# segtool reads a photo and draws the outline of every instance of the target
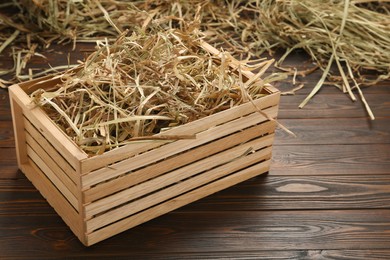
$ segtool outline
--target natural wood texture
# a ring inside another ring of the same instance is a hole
[[[145,167],[119,177],[109,182],[101,184],[86,191],[85,192],[85,202],[90,202],[111,194],[108,192],[116,192],[126,188],[143,182],[147,180],[162,174],[162,173],[179,168],[186,165],[192,161],[196,161],[216,153],[222,148],[219,147],[226,147],[226,148],[234,146],[246,140],[252,139],[258,136],[258,132],[267,128],[270,132],[274,127],[275,122],[267,122],[267,123],[249,128],[245,131],[241,131],[233,135],[222,138],[216,141],[191,150],[191,151],[184,152],[177,156],[165,159],[163,162]],[[149,157],[147,153],[145,157]]]
[[[354,102],[345,94],[337,93],[339,94],[321,94],[312,99],[303,109],[298,108],[299,104],[305,99],[306,95],[282,96],[281,101],[284,105],[284,106],[280,108],[278,116],[285,119],[292,118],[296,119],[297,118],[303,119],[312,118],[332,118],[336,117],[343,118],[347,117],[350,118],[360,118],[367,114],[361,101]],[[390,117],[390,108],[388,104],[389,100],[387,95],[370,94],[366,94],[365,97],[371,108],[375,116],[379,118],[384,117]]]
[[[298,209],[307,210],[320,209],[324,210],[343,209],[359,209],[363,208],[367,209],[390,208],[390,176],[363,175],[333,176],[270,176],[262,176],[248,181],[240,185],[232,187],[213,196],[200,201],[187,207],[188,210],[195,211],[199,210],[208,211],[224,210],[237,211],[286,210],[291,210]]]
[[[290,137],[281,130],[277,131],[270,172],[229,188],[124,232],[88,248],[84,247],[46,201],[17,168],[11,117],[7,91],[0,89],[0,259],[51,259],[55,258],[82,259],[260,259],[390,259],[390,112],[390,81],[363,90],[377,118],[372,124],[366,118],[360,101],[353,102],[333,86],[326,86],[302,109],[298,109],[297,105],[311,89],[321,74],[317,72],[305,78],[297,77],[298,81],[305,83],[305,87],[294,96],[282,96],[279,113],[280,121],[296,133],[298,138]],[[288,65],[301,64],[306,59],[298,52],[286,61]],[[286,81],[277,87],[284,91],[295,87]],[[59,62],[54,53],[49,53],[48,58],[54,64]],[[118,229],[130,223],[118,222]],[[149,214],[144,214],[139,220],[146,220]]]
[[[12,117],[10,113],[9,114],[10,108],[10,106],[8,94],[4,89],[0,89],[0,120],[3,121],[11,121],[12,119]]]
[[[72,142],[68,136],[64,135],[62,131],[57,127],[43,111],[37,108],[35,104],[32,103],[28,95],[18,85],[14,85],[9,88],[10,95],[13,99],[22,109],[23,114],[17,120],[23,120],[22,116],[26,117],[37,129],[48,140],[67,161],[71,164],[73,168],[77,168],[80,160],[87,158],[87,155],[81,151],[81,150],[76,144]],[[20,125],[24,127],[24,123]]]
[[[15,147],[14,137],[13,130],[12,121],[1,121],[0,119],[0,147],[3,148]]]
[[[370,119],[362,118],[348,118],[348,120],[342,118],[306,119],[280,119],[279,121],[291,131],[295,133],[297,137],[295,138],[289,135],[284,131],[279,129],[277,132],[277,137],[275,141],[275,146],[282,145],[322,145],[369,144],[390,144],[390,132],[389,128],[390,122],[390,117],[386,118],[378,118],[374,121],[367,121]]]
[[[22,165],[21,169],[28,179],[29,179],[45,198],[48,202],[56,211],[60,215],[61,215],[66,224],[68,225],[75,234],[81,234],[81,224],[78,217],[77,210],[69,202],[58,189],[51,185],[51,181],[33,161],[29,159],[28,163]]]
[[[23,175],[18,169],[16,155],[16,149],[14,148],[0,148],[0,178],[3,179],[19,178],[23,177]]]
[[[61,82],[59,76],[41,78],[14,85],[9,88],[9,92],[18,165],[20,169],[41,193],[84,245],[89,246],[126,230],[233,185],[268,171],[270,166],[275,128],[280,96],[280,92],[269,84],[262,89],[263,96],[251,101],[229,109],[165,131],[163,135],[195,135],[194,139],[173,140],[168,142],[140,142],[132,143],[94,157],[90,157],[65,135],[31,99],[28,94],[36,90],[50,88]],[[247,77],[254,77],[253,73],[243,67],[243,74]],[[121,181],[125,177],[129,180],[124,187]],[[232,59],[231,67],[235,68],[237,61]],[[213,53],[218,51],[207,44]],[[147,173],[152,169],[158,167],[151,174]],[[144,173],[140,180],[140,171]]]
[[[284,145],[274,146],[273,153],[273,162],[271,168],[270,175],[287,175],[291,176],[298,175],[363,175],[373,176],[381,174],[388,175],[390,167],[390,144],[362,144],[358,145],[352,144],[345,145],[339,144],[323,145],[309,144],[307,145]]]
[[[247,252],[265,250],[273,250],[277,254],[279,249],[290,250],[360,250],[369,248],[373,250],[388,250],[390,246],[390,210],[379,209],[374,211],[360,210],[328,210],[325,215],[323,210],[313,211],[238,211],[232,212],[216,211],[212,212],[192,211],[180,211],[163,216],[148,224],[136,227],[130,231],[93,246],[90,250],[86,251],[68,230],[62,225],[57,216],[41,216],[37,217],[21,216],[10,218],[6,216],[0,216],[1,225],[0,230],[0,250],[9,254],[13,251],[13,255],[30,255],[36,250],[42,256],[51,256],[58,245],[58,254],[76,254],[80,251],[88,252],[92,255],[111,252],[112,256],[126,252],[129,257],[132,252],[136,253],[148,251],[157,255],[162,254],[173,257],[176,253],[180,254],[213,253],[216,257],[221,253]],[[17,237],[19,242],[29,244],[21,251],[15,240],[6,240],[9,236]],[[150,238],[144,234],[154,234]]]

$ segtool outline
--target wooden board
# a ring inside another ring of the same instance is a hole
[[[39,259],[67,258],[120,259],[136,258],[141,259],[262,259],[272,258],[283,259],[390,259],[390,221],[389,217],[390,153],[389,135],[390,81],[363,90],[373,109],[377,111],[378,119],[371,128],[358,102],[353,103],[333,86],[325,86],[315,98],[303,110],[295,107],[310,91],[319,78],[320,73],[315,73],[306,78],[297,78],[307,85],[294,96],[282,96],[279,120],[297,133],[298,139],[293,138],[278,130],[271,169],[268,175],[257,177],[150,221],[89,248],[85,248],[77,239],[63,221],[17,169],[8,100],[0,105],[0,258]],[[302,62],[298,54],[289,61],[292,65]],[[294,87],[289,83],[282,83],[281,90],[288,90]],[[48,53],[49,59],[54,62],[62,57]],[[0,89],[0,95],[8,95],[7,91]]]

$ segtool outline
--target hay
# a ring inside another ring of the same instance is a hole
[[[286,53],[278,62],[280,66],[285,58],[295,49],[304,49],[324,72],[323,76],[310,94],[299,106],[302,107],[318,92],[327,78],[355,101],[355,96],[352,90],[356,88],[372,120],[374,117],[365,100],[360,87],[362,85],[367,86],[375,84],[379,81],[389,79],[390,75],[390,5],[388,1],[374,1],[370,0],[348,1],[292,0],[288,1],[260,0],[237,1],[200,1],[202,8],[201,16],[202,20],[202,28],[207,34],[211,42],[218,43],[224,42],[233,52],[250,52],[257,56],[266,51],[270,52],[277,47],[286,49]],[[179,17],[181,22],[192,18],[193,7],[183,1],[161,1],[159,8],[161,15],[174,15]],[[373,79],[364,76],[365,71],[375,71],[377,77]],[[330,67],[335,63],[338,71],[333,72]],[[149,7],[145,4],[145,10]]]
[[[98,44],[98,50],[87,58],[81,69],[68,71],[61,76],[63,83],[50,90],[37,90],[32,95],[33,100],[88,154],[95,155],[132,142],[145,141],[166,141],[183,138],[195,138],[191,136],[164,136],[163,131],[172,127],[178,126],[263,96],[262,87],[277,78],[273,76],[260,79],[267,69],[272,64],[273,60],[243,61],[238,64],[239,70],[234,72],[228,64],[233,58],[227,53],[223,52],[218,56],[212,55],[202,48],[202,35],[195,31],[186,31],[175,29],[166,30],[149,28],[147,32],[141,29],[128,35],[124,33],[112,44],[103,41]],[[253,79],[245,80],[240,72],[244,68],[259,71]]]
[[[282,68],[283,61],[294,49],[303,48],[324,72],[322,77],[311,93],[302,103],[301,108],[319,91],[326,79],[349,95],[352,100],[357,100],[353,91],[356,88],[365,103],[360,87],[373,85],[390,77],[390,27],[389,23],[390,9],[390,1],[360,0],[328,0],[324,1],[314,0],[291,0],[287,1],[273,0],[197,0],[193,1],[171,0],[150,1],[146,0],[137,1],[109,0],[100,1],[92,0],[75,1],[57,0],[24,0],[17,4],[22,13],[14,18],[0,17],[6,27],[15,29],[46,46],[54,41],[58,43],[96,40],[96,38],[109,37],[109,41],[115,39],[118,33],[127,29],[144,28],[152,21],[159,24],[163,28],[178,28],[183,30],[191,21],[191,27],[196,27],[202,30],[210,43],[217,47],[221,46],[237,55],[259,56],[264,52],[272,53],[275,48],[286,48],[286,53],[278,62],[277,66],[293,75],[305,75],[313,70],[311,69],[296,72],[298,68]],[[374,71],[377,77],[365,77],[366,71]],[[22,60],[28,51],[20,52]],[[366,106],[371,118],[374,119],[370,109]],[[331,69],[335,63],[337,70]],[[17,74],[18,78],[25,79],[21,75]],[[5,47],[10,42],[3,42]],[[2,73],[8,73],[13,70],[9,70]]]

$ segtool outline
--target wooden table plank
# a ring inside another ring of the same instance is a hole
[[[318,118],[353,118],[357,117],[362,118],[368,117],[365,109],[363,103],[359,100],[355,102],[351,101],[347,95],[339,94],[321,94],[316,97],[301,110],[298,106],[306,97],[302,95],[288,96],[282,96],[281,99],[278,117],[280,119],[288,119],[295,118],[299,119]],[[367,101],[370,105],[371,109],[376,117],[390,117],[390,93],[385,95],[371,94],[366,94],[365,97]]]
[[[363,90],[378,120],[369,123],[360,101],[352,102],[334,86],[325,85],[304,109],[297,109],[298,105],[312,89],[321,74],[319,70],[305,78],[297,77],[297,84],[304,83],[305,87],[293,96],[282,96],[279,120],[298,135],[295,139],[278,129],[273,154],[273,161],[269,174],[257,177],[156,219],[88,248],[82,246],[61,219],[17,168],[7,90],[0,89],[0,259],[75,259],[80,258],[103,259],[232,259],[259,259],[268,258],[291,259],[390,259],[390,101],[390,81],[382,82],[375,86]],[[44,53],[53,66],[63,64],[69,47],[57,46],[53,53]],[[72,64],[93,49],[93,43],[79,46],[71,55]],[[286,61],[286,65],[310,65],[306,57],[298,52]],[[30,66],[48,68],[47,61],[35,56]],[[282,91],[293,89],[290,76],[288,81],[278,84]]]
[[[13,128],[12,125],[12,121],[1,121],[0,119],[0,148],[6,148],[15,147],[14,138]]]
[[[19,178],[23,177],[24,179],[24,175],[18,170],[15,148],[1,148],[0,146],[0,179],[6,179]]]
[[[334,118],[312,119],[280,119],[279,122],[296,134],[296,138],[292,136],[280,129],[277,130],[274,145],[297,145],[308,144],[312,145],[347,144],[390,144],[390,117],[387,118],[378,118],[373,121],[361,118]]]
[[[183,209],[141,225],[112,238],[108,239],[89,249],[89,255],[101,252],[143,252],[147,250],[170,256],[176,253],[207,252],[214,252],[217,256],[218,252],[250,252],[256,250],[315,250],[359,250],[370,245],[370,249],[390,249],[390,210],[353,210],[331,211],[327,210],[313,211],[302,210],[298,211],[245,211],[225,212],[221,211],[211,212],[187,212]],[[9,218],[0,215],[0,252],[5,255],[23,256],[30,255],[46,257],[53,255],[56,250],[64,256],[68,253],[74,253],[84,248],[57,216],[41,216],[37,217],[21,216]]]
[[[270,175],[287,175],[291,176],[296,175],[360,175],[360,174],[372,176],[382,174],[389,175],[390,165],[390,145],[386,144],[344,145],[314,145],[281,145],[273,147],[273,161],[271,164]]]
[[[313,88],[316,84],[321,76],[321,71],[317,71],[312,74],[304,78],[300,77],[297,77],[297,81],[295,85],[292,84],[292,77],[288,77],[288,78],[282,81],[275,83],[276,87],[283,92],[290,91],[301,84],[304,84],[304,87],[299,90],[295,92],[295,95],[299,95],[306,96],[311,92]],[[389,80],[379,82],[375,85],[371,86],[361,86],[361,89],[364,95],[369,94],[390,94],[390,80]],[[324,94],[329,94],[344,95],[348,96],[348,94],[343,94],[343,92],[333,84],[326,81],[325,83],[314,97],[314,99]],[[355,94],[356,98],[360,98],[355,89],[353,92]]]
[[[252,211],[275,210],[293,210],[302,209],[307,210],[322,209],[383,209],[390,208],[390,176],[365,176],[361,175],[345,176],[276,176],[262,175],[217,193],[207,198],[187,206],[185,210],[196,211]],[[50,214],[55,215],[55,213],[31,183],[26,179],[0,179],[0,215],[11,217],[26,214],[33,216],[37,216]]]
[[[5,89],[0,88],[0,121],[11,121],[12,119],[12,117],[10,111],[10,104],[8,95],[8,91]]]
[[[30,181],[25,178],[19,179],[0,179],[0,215],[9,217],[21,215],[37,216],[46,215],[56,215],[55,211],[51,208],[47,202],[41,195],[38,190],[34,187]]]
[[[27,259],[45,260],[54,258],[59,260],[78,259],[84,259],[89,257],[95,260],[108,259],[122,260],[133,259],[143,259],[164,260],[175,259],[173,260],[183,259],[190,260],[211,259],[220,260],[224,259],[247,260],[272,259],[290,259],[332,259],[379,260],[388,260],[390,257],[390,250],[306,250],[274,250],[264,251],[258,250],[242,252],[244,251],[213,252],[197,252],[185,253],[177,252],[173,254],[156,254],[152,251],[146,250],[142,252],[104,252],[95,253],[94,250],[79,249],[77,252],[69,253],[64,253],[60,256],[42,257],[31,256]],[[10,259],[25,259],[23,258],[16,258],[11,256]]]
[[[369,176],[362,175],[340,176],[282,176],[262,175],[222,191],[212,196],[187,206],[187,209],[195,211],[251,211],[274,210],[295,210],[300,209],[304,210],[357,209],[390,209],[390,176]]]

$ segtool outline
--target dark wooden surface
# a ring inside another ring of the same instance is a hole
[[[366,97],[377,118],[374,122],[368,121],[361,101],[353,102],[333,86],[327,86],[303,109],[296,108],[321,76],[318,72],[298,80],[306,85],[295,96],[282,96],[279,121],[296,134],[297,138],[292,137],[278,129],[273,152],[273,162],[270,172],[232,187],[87,248],[82,245],[32,185],[17,168],[10,110],[7,90],[0,89],[0,259],[111,259],[340,259],[390,259],[390,81],[365,89]],[[52,52],[47,58],[53,66],[67,58],[65,53]],[[291,65],[300,64],[303,57],[298,53],[287,61]],[[294,87],[287,82],[278,85],[281,90],[289,90]],[[84,47],[80,46],[81,53],[72,54],[73,60],[82,57]],[[37,58],[34,64],[47,64]],[[0,66],[6,67],[10,65],[3,61]]]

